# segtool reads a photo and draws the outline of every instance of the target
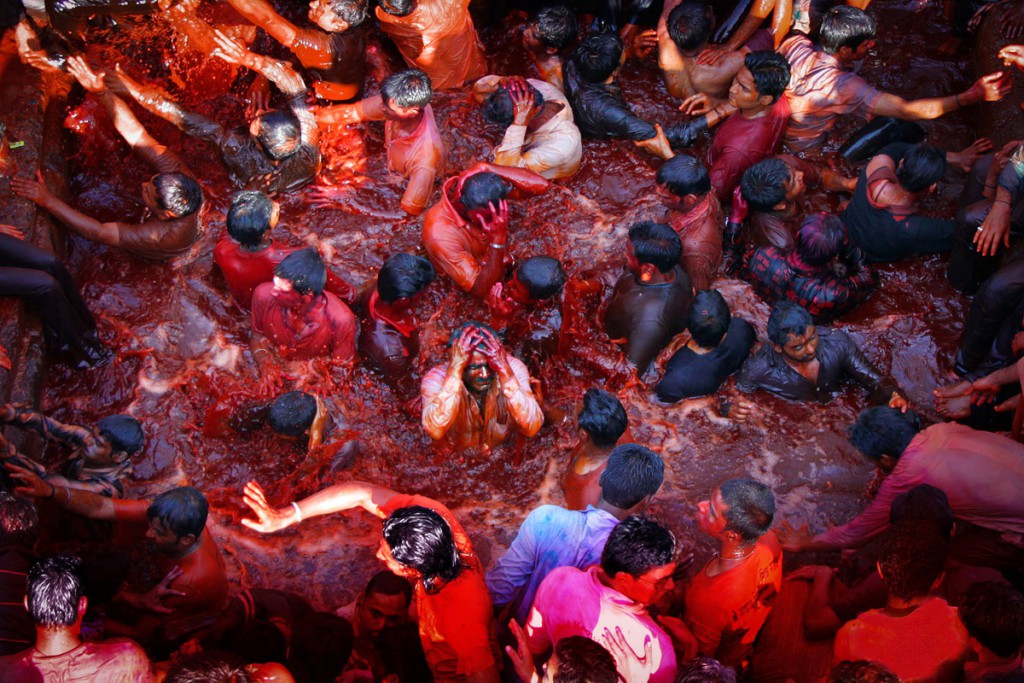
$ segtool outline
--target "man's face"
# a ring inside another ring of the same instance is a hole
[[[757,90],[753,77],[750,71],[744,66],[737,74],[729,90],[729,102],[742,111],[746,111],[758,108],[761,104],[761,97]]]
[[[361,596],[357,606],[357,617],[359,628],[359,633],[372,638],[376,638],[384,628],[405,625],[408,621],[408,605],[404,595],[390,595],[378,593]]]
[[[325,31],[330,32],[343,32],[349,28],[349,24],[338,16],[327,0],[312,0],[309,5],[310,9],[308,13],[309,20]]]
[[[382,536],[376,555],[377,558],[384,562],[388,570],[397,575],[405,578],[414,579],[419,577],[419,573],[414,569],[410,568],[396,560],[392,555],[390,547]]]
[[[284,278],[274,276],[273,280],[274,290],[281,293],[291,292],[293,289],[293,282]]]
[[[671,563],[652,568],[632,581],[627,596],[639,604],[645,606],[657,603],[665,595],[675,588],[673,577],[676,567],[676,562]]]
[[[142,198],[144,203],[149,210],[155,214],[159,214],[163,211],[160,207],[156,188],[152,178],[142,184]]]
[[[388,100],[383,100],[383,107],[384,114],[387,119],[398,121],[406,121],[418,118],[422,112],[422,107],[418,106],[402,107]]]
[[[548,50],[539,37],[536,24],[532,23],[528,24],[522,35],[522,45],[530,52],[537,54],[545,53]]]
[[[790,168],[790,172],[788,180],[784,185],[786,200],[791,201],[804,194],[806,187],[804,180],[804,173],[798,169]]]
[[[852,54],[852,61],[858,61],[864,59],[868,56],[869,51],[875,47],[877,41],[872,38],[861,43]]]
[[[804,333],[799,335],[788,334],[786,343],[781,347],[781,351],[788,359],[798,363],[808,363],[812,361],[816,358],[816,351],[818,346],[819,338],[814,324],[808,325]]]
[[[474,351],[470,358],[468,363],[463,372],[463,381],[467,389],[471,392],[478,394],[485,394],[490,388],[494,380],[494,375],[493,371],[488,363],[487,357],[480,351]]]
[[[518,279],[518,270],[509,281],[505,287],[505,291],[512,300],[522,305],[530,304],[533,300],[526,286]]]
[[[158,518],[149,518],[149,525],[145,537],[154,551],[165,554],[174,555],[183,550],[183,539],[166,527],[163,521]]]
[[[727,523],[725,513],[728,507],[722,499],[720,490],[716,488],[709,499],[698,502],[697,524],[701,531],[714,538],[719,538],[724,534]]]

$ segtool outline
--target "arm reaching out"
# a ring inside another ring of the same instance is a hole
[[[293,503],[288,507],[277,509],[271,508],[260,485],[253,480],[245,485],[243,500],[257,516],[257,520],[243,519],[241,524],[261,533],[271,533],[296,524],[305,519],[360,507],[374,515],[384,518],[381,509],[397,492],[370,483],[354,481],[331,486],[301,501]]]

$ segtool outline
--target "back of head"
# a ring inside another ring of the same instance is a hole
[[[923,484],[915,487],[893,499],[890,509],[890,523],[895,524],[909,520],[917,520],[930,523],[946,540],[951,537],[955,523],[954,514],[945,492],[931,485]]]
[[[790,176],[790,170],[788,165],[780,159],[774,157],[757,163],[747,169],[743,174],[740,185],[742,195],[752,210],[764,212],[773,210],[778,204],[786,199],[786,190],[785,186]]]
[[[618,675],[615,661],[610,652],[592,639],[581,636],[570,636],[561,639],[554,645],[554,655],[557,659],[557,669],[553,677],[553,683],[617,683]]]
[[[309,247],[290,254],[275,267],[274,275],[291,282],[295,291],[301,294],[312,293],[319,296],[325,287],[327,278],[326,268],[321,257],[315,248]]]
[[[203,201],[203,194],[201,186],[195,178],[179,172],[161,173],[154,176],[152,180],[156,193],[156,201],[159,209],[169,212],[173,218],[184,218],[198,211]]]
[[[286,664],[288,660],[287,654],[288,644],[281,630],[268,619],[254,618],[230,630],[220,644],[221,648],[233,654],[246,664],[259,664],[271,662]]]
[[[100,435],[110,443],[114,452],[124,452],[130,456],[142,449],[144,445],[144,435],[141,425],[137,419],[129,415],[123,414],[116,414],[102,418],[97,425]]]
[[[823,17],[819,33],[819,44],[826,54],[836,54],[843,47],[848,47],[855,50],[865,41],[873,39],[876,33],[876,22],[870,15],[858,8],[846,5],[839,5],[829,10]]]
[[[311,426],[317,414],[317,402],[315,397],[305,392],[293,391],[281,395],[271,403],[267,417],[268,423],[273,431],[284,436],[293,437],[303,436]]]
[[[11,547],[17,547],[30,548],[34,546],[38,536],[38,526],[39,522],[38,513],[35,506],[30,498],[15,497],[6,491],[0,490],[0,549]]]
[[[282,160],[292,155],[298,150],[301,139],[301,131],[298,119],[291,111],[283,110],[272,110],[260,115],[259,120],[257,139],[265,152],[270,158],[277,161]]]
[[[773,308],[770,314],[767,327],[767,333],[770,341],[779,346],[784,346],[790,336],[800,336],[805,334],[808,327],[814,324],[808,311],[798,304],[788,301],[780,301]]]
[[[736,683],[736,673],[732,667],[724,665],[717,660],[710,657],[698,657],[680,666],[675,683]]]
[[[890,596],[909,601],[927,595],[943,571],[946,560],[947,541],[929,522],[910,520],[890,527],[883,540],[878,562],[878,568]]]
[[[674,269],[679,262],[682,252],[682,245],[679,236],[669,225],[648,221],[635,223],[630,229],[628,235],[633,248],[634,255],[640,264],[653,264],[661,273],[668,273]]]
[[[704,290],[696,294],[690,306],[687,316],[686,325],[696,343],[703,348],[712,348],[717,347],[725,336],[731,323],[731,314],[728,305],[720,293],[716,290]]]
[[[382,11],[391,15],[401,17],[407,16],[413,12],[416,8],[417,4],[417,0],[378,0],[378,5]]]
[[[673,563],[675,554],[675,538],[669,529],[652,518],[640,515],[629,516],[615,527],[609,536],[602,554],[601,567],[607,576],[613,578],[622,571],[636,579],[652,569]]]
[[[197,654],[179,658],[170,667],[165,678],[165,683],[251,683],[252,679],[243,664],[237,661],[235,657],[227,653],[209,652],[201,652]]]
[[[943,151],[931,145],[917,144],[908,150],[897,167],[897,177],[901,186],[909,192],[918,193],[927,190],[939,181],[944,176],[946,169],[946,157]]]
[[[473,175],[466,179],[461,187],[460,202],[466,210],[472,210],[483,209],[492,204],[496,205],[511,192],[512,186],[498,175],[490,172],[481,172]]]
[[[254,247],[260,244],[266,233],[271,227],[274,211],[274,204],[268,195],[259,191],[243,191],[236,195],[228,211],[226,221],[228,234],[234,240],[247,247]]]
[[[606,448],[614,446],[628,427],[628,417],[624,408],[619,400],[613,395],[608,392],[598,388],[589,388],[583,398],[583,405],[577,416],[577,423],[588,435],[591,441],[597,446]]]
[[[711,187],[710,177],[707,169],[701,161],[694,157],[684,154],[678,154],[661,165],[657,172],[656,179],[657,183],[664,186],[674,195],[681,197],[688,195],[704,196],[710,191]]]
[[[430,103],[433,95],[431,79],[426,73],[418,69],[407,69],[388,76],[381,85],[380,94],[385,104],[407,108],[414,107],[424,107]]]
[[[517,267],[516,272],[518,281],[524,285],[529,294],[530,298],[538,301],[549,299],[556,296],[563,290],[566,280],[566,276],[558,259],[546,256],[535,256],[522,261]]]
[[[380,298],[386,303],[391,304],[400,299],[413,297],[433,282],[436,277],[435,269],[428,259],[403,252],[393,255],[386,260],[379,271],[377,281],[377,291]]]
[[[970,636],[981,645],[1000,657],[1007,658],[1017,655],[1024,646],[1024,596],[1009,584],[993,581],[973,584],[961,595],[958,610],[960,619]]]
[[[349,28],[353,28],[364,23],[369,16],[369,3],[365,0],[331,0],[330,6],[337,17],[349,25]]]
[[[727,507],[723,514],[726,520],[726,529],[737,532],[744,543],[757,540],[770,529],[774,519],[775,509],[775,500],[771,489],[763,483],[748,479],[732,479],[722,484],[719,489],[723,501]]]
[[[771,96],[773,103],[777,101],[789,84],[791,76],[790,65],[784,56],[773,51],[766,50],[753,52],[746,55],[744,64],[751,74],[759,96]]]
[[[442,582],[454,579],[461,571],[463,564],[450,527],[443,517],[435,511],[421,506],[410,506],[396,511],[384,522],[383,535],[396,561],[419,572],[424,588],[428,593],[439,589]]]
[[[569,46],[576,38],[579,32],[578,24],[576,16],[572,9],[565,4],[540,8],[534,20],[537,36],[546,47],[561,50]]]
[[[349,621],[337,615],[324,612],[315,612],[302,624],[305,637],[293,638],[290,655],[292,661],[299,660],[306,675],[304,679],[312,681],[333,681],[339,677],[352,652],[355,636],[353,627]]]
[[[607,465],[599,480],[601,488],[601,499],[612,506],[624,510],[629,510],[648,497],[656,493],[662,484],[664,476],[664,463],[661,457],[646,447],[635,444],[623,444],[614,448],[609,457]]]
[[[514,121],[514,104],[506,86],[502,85],[490,94],[484,103],[483,112],[486,119],[507,129]],[[530,85],[534,100],[534,105],[539,112],[545,101],[543,96],[538,89]]]
[[[72,626],[77,622],[79,602],[83,595],[81,575],[81,561],[75,557],[64,555],[59,555],[38,560],[29,568],[26,585],[27,609],[36,626],[47,628],[56,628]]]
[[[412,586],[407,580],[387,570],[382,570],[375,574],[368,583],[364,591],[365,596],[375,595],[379,594],[393,596],[398,595],[402,595],[408,605],[412,600]]]
[[[883,455],[898,459],[909,444],[921,429],[920,418],[915,412],[908,410],[905,414],[898,409],[885,406],[877,406],[864,410],[859,414],[856,422],[850,429],[850,443],[872,460],[879,460]]]
[[[899,677],[880,664],[865,660],[844,661],[835,665],[829,675],[828,683],[900,683]]]
[[[715,25],[714,13],[710,5],[702,1],[694,0],[685,0],[670,12],[667,22],[669,36],[679,49],[684,52],[692,52],[702,47],[708,42]]]
[[[839,253],[844,243],[845,231],[842,221],[836,216],[822,212],[809,216],[804,220],[798,232],[796,243],[797,254],[804,263],[813,266],[822,266],[833,260]]]
[[[172,489],[161,494],[154,498],[147,510],[147,517],[151,520],[157,519],[170,531],[176,534],[180,538],[192,534],[197,540],[201,535],[205,527],[209,508],[208,503],[201,491],[193,487],[186,486]]]
[[[623,50],[623,42],[615,32],[599,32],[588,35],[575,50],[571,58],[583,79],[592,83],[602,83],[612,76],[619,66]]]

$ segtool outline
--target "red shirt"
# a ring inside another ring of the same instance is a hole
[[[315,297],[303,297],[295,292],[283,293],[276,291],[271,281],[257,286],[252,298],[252,326],[255,331],[267,337],[283,356],[292,360],[303,360],[328,355],[341,360],[351,359],[355,354],[355,339],[358,332],[358,325],[355,315],[336,295],[327,292]]]
[[[762,117],[748,119],[737,113],[723,122],[714,136],[707,158],[711,183],[720,201],[724,203],[730,202],[735,188],[739,183],[745,170],[776,153],[779,149],[790,115],[789,102],[785,97],[781,97]]]
[[[451,681],[483,671],[495,665],[495,638],[490,595],[485,584],[482,566],[465,531],[447,508],[435,500],[421,496],[399,494],[392,497],[379,511],[385,518],[402,508],[414,506],[426,507],[440,514],[450,526],[462,560],[467,565],[456,579],[445,584],[435,593],[427,593],[419,581],[415,585],[420,636],[425,655],[436,683]]]

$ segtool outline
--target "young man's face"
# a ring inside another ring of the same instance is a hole
[[[294,288],[293,282],[284,278],[275,275],[273,279],[274,290],[280,293],[284,293],[291,292]]]
[[[804,174],[800,169],[790,168],[789,178],[784,185],[786,200],[791,201],[804,194],[806,189],[804,178]]]
[[[537,54],[544,54],[548,50],[539,37],[537,27],[535,23],[529,23],[522,34],[522,44],[528,51]]]
[[[504,290],[512,300],[521,305],[527,305],[534,302],[526,286],[518,279],[518,271],[513,274]]]
[[[334,33],[346,31],[349,27],[349,24],[338,16],[327,0],[313,0],[309,4],[310,9],[308,13],[309,20],[325,31]]]
[[[152,177],[151,179],[142,184],[142,199],[147,208],[154,214],[161,214],[165,212],[160,207],[158,197],[158,192]]]
[[[154,518],[149,519],[149,525],[145,537],[153,549],[157,552],[170,555],[175,555],[185,549],[184,539],[168,528],[160,518]]]
[[[714,538],[718,539],[724,534],[727,521],[724,514],[728,508],[721,496],[720,490],[716,488],[709,499],[698,502],[697,523],[701,531]]]
[[[729,102],[741,111],[747,111],[755,109],[763,105],[751,72],[744,66],[740,70],[734,79],[729,91]]]
[[[361,597],[357,604],[357,617],[360,635],[376,638],[384,628],[399,626],[408,622],[408,606],[404,594],[390,595],[379,593],[373,593]]]
[[[386,540],[382,536],[376,555],[377,558],[384,562],[389,571],[399,576],[410,579],[416,579],[420,577],[419,572],[401,563],[395,559]]]
[[[786,358],[797,363],[808,363],[815,360],[819,339],[815,325],[811,324],[806,329],[804,333],[799,335],[788,334],[786,343],[780,348],[776,346]]]
[[[494,374],[485,355],[479,351],[474,351],[470,358],[466,367],[463,373],[463,381],[467,389],[471,392],[477,394],[486,394],[493,383],[494,379]]]
[[[418,118],[422,112],[422,107],[418,106],[402,107],[388,100],[383,100],[383,108],[385,117],[390,120],[401,121],[406,121]]]
[[[676,562],[652,568],[632,581],[627,597],[644,606],[655,604],[665,595],[675,588],[673,577],[676,567]]]

